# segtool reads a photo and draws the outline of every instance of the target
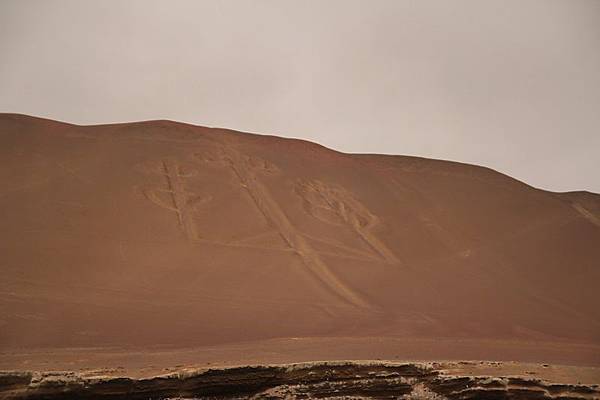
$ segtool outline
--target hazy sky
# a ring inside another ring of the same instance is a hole
[[[581,0],[363,1],[259,1],[103,1],[0,0],[0,111],[25,113],[82,124],[91,124],[165,118],[204,125],[308,139],[342,151],[404,154],[455,160],[489,166],[536,186],[557,191],[583,189],[600,192],[600,0]]]

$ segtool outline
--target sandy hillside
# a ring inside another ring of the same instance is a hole
[[[136,353],[197,349],[197,359],[253,359],[252,351],[263,351],[258,358],[280,362],[330,358],[363,358],[366,341],[380,358],[438,359],[443,358],[546,360],[568,364],[600,365],[600,196],[589,193],[558,194],[539,190],[490,169],[465,164],[403,156],[341,154],[310,142],[160,121],[83,127],[18,115],[0,113],[0,353],[0,368],[21,367],[25,354],[46,354],[36,359],[53,360],[51,354],[76,354],[81,364],[110,348],[117,353],[135,349]],[[274,342],[281,356],[273,356],[263,344]]]

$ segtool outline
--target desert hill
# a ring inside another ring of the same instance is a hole
[[[326,341],[326,348],[311,347],[314,360],[345,340],[374,339],[385,358],[387,339],[418,343],[410,357],[424,359],[459,356],[444,351],[470,344],[468,358],[501,358],[508,347],[511,359],[540,361],[552,353],[562,363],[600,365],[600,195],[582,192],[560,194],[539,190],[490,169],[458,163],[404,156],[343,154],[310,142],[162,121],[92,126],[79,126],[15,114],[0,114],[0,350],[12,363],[24,358],[7,355],[37,349],[128,349],[203,348],[277,340],[311,339]],[[357,358],[351,346],[335,357]]]

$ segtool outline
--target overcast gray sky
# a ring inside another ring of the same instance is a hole
[[[600,0],[464,0],[264,1],[166,1],[0,0],[0,112],[17,112],[82,124],[91,124],[166,118],[204,125],[308,139],[345,152],[404,154],[455,160],[488,166],[539,187],[559,191],[583,189],[600,192]]]

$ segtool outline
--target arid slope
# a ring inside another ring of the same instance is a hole
[[[337,338],[328,347],[359,339],[390,340],[419,343],[411,357],[427,359],[449,356],[427,343],[472,344],[468,358],[504,358],[499,349],[513,346],[512,359],[542,360],[548,353],[537,345],[564,350],[558,362],[600,365],[600,196],[588,193],[557,194],[539,190],[489,169],[465,164],[403,156],[341,154],[313,143],[161,121],[95,126],[78,126],[19,115],[0,114],[0,128],[0,351],[6,355],[39,349],[134,349],[194,348],[301,338]],[[312,347],[313,355],[304,358],[319,359],[320,349]],[[356,358],[351,346],[342,358]],[[404,355],[390,352],[387,358]]]

